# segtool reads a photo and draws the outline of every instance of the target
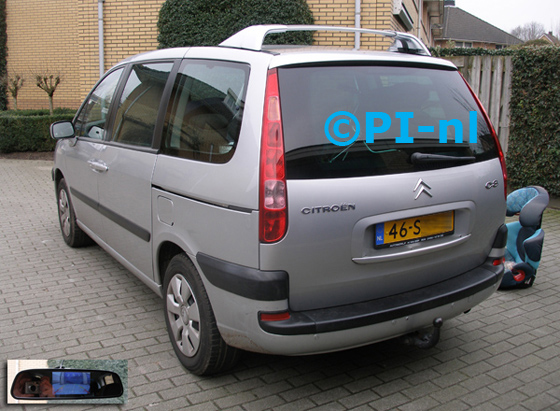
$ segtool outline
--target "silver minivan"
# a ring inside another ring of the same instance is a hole
[[[110,69],[88,95],[72,122],[53,123],[51,133],[57,142],[53,172],[62,236],[73,248],[96,242],[161,297],[171,343],[181,363],[194,374],[213,374],[232,366],[241,350],[284,355],[314,354],[357,347],[400,336],[420,347],[435,345],[443,322],[467,311],[490,296],[500,284],[507,229],[504,225],[506,182],[504,157],[495,133],[482,106],[452,63],[431,57],[422,42],[409,34],[357,29],[361,32],[391,37],[393,44],[387,52],[261,45],[266,34],[297,30],[357,31],[350,28],[272,25],[248,27],[216,47],[162,49],[128,58]]]

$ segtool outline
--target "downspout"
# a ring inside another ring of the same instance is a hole
[[[103,15],[103,4],[106,0],[98,0],[98,25],[99,47],[99,74],[101,79],[105,71],[104,68],[104,38]]]
[[[355,0],[355,28],[361,28],[361,0]],[[360,34],[359,32],[355,32],[355,44],[354,49],[357,49],[356,50],[360,49]]]
[[[417,37],[421,40],[422,19],[423,15],[423,0],[421,0],[419,1],[418,20]]]

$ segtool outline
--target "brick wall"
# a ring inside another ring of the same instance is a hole
[[[354,0],[306,0],[309,6],[315,20],[315,25],[326,25],[354,27]],[[354,43],[354,33],[318,32],[313,39],[322,46],[348,46],[353,47]]]
[[[355,0],[306,0],[315,18],[315,25],[331,25],[355,27]],[[360,11],[361,27],[369,29],[407,31],[392,13],[392,0],[362,0]],[[328,46],[355,46],[354,34],[338,33],[328,33],[320,32],[313,37],[319,45]],[[360,48],[364,49],[381,50],[386,49],[391,43],[390,39],[377,36],[361,34],[360,39]],[[418,21],[418,0],[403,0],[405,5],[415,25],[410,33],[417,35],[416,25]],[[428,35],[430,30],[422,30],[421,35],[424,40],[429,42]],[[424,21],[428,21],[426,11]]]
[[[48,95],[36,86],[33,73],[61,74],[62,81],[54,95],[55,107],[75,107],[80,104],[81,97],[78,92],[80,83],[78,49],[78,31],[76,26],[77,2],[66,0],[7,0],[8,70],[8,76],[20,75],[26,80],[18,96],[18,108],[48,108]],[[8,95],[11,108],[13,105],[10,94]]]
[[[66,107],[77,108],[99,77],[98,4],[98,0],[7,0],[8,54],[8,75],[21,74],[27,80],[18,98],[18,108],[48,108],[47,94],[36,86],[30,73],[44,71],[54,74],[61,73],[63,80],[54,96],[55,107]],[[157,23],[159,11],[165,0],[104,0],[104,36],[105,70],[124,58],[157,48]],[[307,0],[315,19],[315,24],[355,27],[355,0]],[[361,27],[383,30],[404,30],[392,13],[392,0],[362,0],[361,11]],[[354,33],[331,33],[319,32],[315,39],[319,45],[354,47]],[[361,35],[361,49],[384,49],[392,42],[379,36]],[[417,22],[418,10],[417,6],[418,0],[403,0],[413,20]]]
[[[362,2],[362,6],[361,27],[366,28],[380,30],[396,30],[394,19],[392,12],[392,0],[377,0],[375,1],[366,1]],[[381,50],[387,48],[392,42],[390,39],[378,36],[362,35],[361,48],[368,49]]]
[[[51,74],[61,74],[62,81],[54,95],[54,106],[76,108],[99,78],[98,5],[97,0],[7,0],[8,53],[8,76],[19,74],[25,78],[25,83],[18,96],[18,108],[48,108],[48,98],[45,92],[39,89],[35,84],[32,72],[47,72]],[[124,58],[157,48],[157,22],[159,10],[165,0],[105,0],[104,11],[105,70]],[[14,106],[9,95],[10,107]]]
[[[157,22],[159,11],[165,0],[105,0],[103,8],[104,22],[104,71],[123,59],[142,52],[153,50],[157,48]],[[79,21],[80,67],[80,93],[82,100],[99,78],[99,51],[98,28],[98,2],[94,0],[76,0],[79,4]]]
[[[95,0],[67,0],[68,3],[72,2],[77,4],[77,17],[75,21],[78,31],[78,35],[75,41],[78,45],[79,74],[78,95],[82,101],[89,91],[99,78],[99,47],[98,24],[98,2]],[[75,107],[79,107],[79,103]]]
[[[157,38],[157,23],[160,9],[165,0],[106,0],[105,7],[105,56],[106,68],[110,67],[119,61],[125,58],[139,53],[156,49],[158,45]]]

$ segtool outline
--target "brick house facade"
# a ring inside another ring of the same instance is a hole
[[[49,107],[46,93],[35,86],[34,73],[61,74],[62,81],[54,95],[55,107],[77,108],[85,96],[100,76],[99,17],[100,2],[102,7],[104,71],[122,59],[132,55],[157,48],[157,22],[160,9],[165,0],[48,0],[7,0],[8,68],[8,76],[20,75],[25,78],[25,83],[18,96],[19,109]],[[433,39],[443,22],[443,0],[307,0],[317,25],[355,26],[357,1],[361,28],[406,31],[418,36],[428,45],[433,45]],[[354,34],[332,33],[316,36],[316,42],[321,45],[355,45]],[[370,49],[384,48],[389,44],[375,36],[360,36],[360,47]],[[419,15],[423,15],[419,25]]]

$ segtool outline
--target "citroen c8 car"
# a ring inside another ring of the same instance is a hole
[[[436,344],[442,323],[473,308],[497,290],[503,271],[506,178],[503,152],[483,107],[452,63],[434,58],[419,40],[405,33],[358,30],[362,33],[386,36],[394,41],[388,51],[335,50],[316,47],[262,46],[266,34],[300,30],[356,31],[350,28],[272,25],[247,27],[218,46],[164,49],[137,55],[118,63],[101,78],[82,104],[73,121],[52,124],[51,133],[57,141],[53,174],[62,236],[69,246],[77,247],[96,242],[161,297],[171,343],[181,363],[194,374],[212,374],[233,366],[240,350],[283,355],[306,355],[346,349],[402,336],[422,347]]]

